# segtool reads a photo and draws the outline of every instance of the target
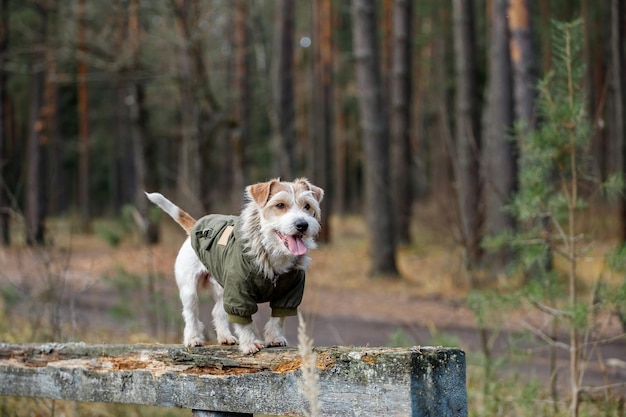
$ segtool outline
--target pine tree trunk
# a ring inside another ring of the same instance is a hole
[[[79,145],[78,199],[80,218],[80,225],[83,232],[87,232],[89,225],[90,208],[89,199],[89,113],[87,79],[87,66],[86,55],[87,51],[86,42],[86,7],[85,0],[78,0],[78,22],[77,35],[78,69],[77,73],[78,103]]]
[[[452,220],[451,210],[446,207],[453,207],[455,203],[453,192],[453,167],[451,155],[452,133],[450,115],[454,112],[448,87],[449,80],[453,77],[452,51],[453,47],[452,37],[452,16],[448,9],[438,8],[435,12],[430,24],[441,29],[441,35],[433,36],[429,46],[428,56],[431,62],[426,83],[427,87],[426,92],[432,99],[423,107],[432,120],[425,124],[427,129],[425,136],[427,137],[425,149],[428,154],[430,175],[428,188],[435,191],[432,195],[434,200],[439,207],[446,209],[441,212]]]
[[[148,145],[147,122],[147,111],[145,107],[145,89],[140,79],[129,82],[128,97],[132,97],[129,107],[134,174],[136,185],[134,203],[142,220],[142,239],[147,244],[157,244],[160,237],[158,224],[150,220],[149,205],[143,191],[156,189],[155,181],[149,184],[147,172],[146,153]],[[130,0],[129,7],[128,32],[132,55],[132,69],[134,73],[138,73],[141,65],[140,61],[141,39],[139,12],[139,0]],[[154,173],[149,177],[154,177]]]
[[[391,86],[393,74],[393,69],[395,33],[397,22],[394,15],[395,0],[382,0],[381,36],[381,46],[379,55],[381,60],[381,74],[383,101],[388,108],[391,108],[391,95],[392,88]]]
[[[593,120],[592,130],[593,138],[591,144],[592,162],[595,176],[601,181],[605,181],[610,173],[610,153],[608,142],[614,142],[609,139],[610,135],[603,120],[606,101],[608,80],[610,76],[607,62],[610,58],[606,48],[597,48],[598,45],[610,45],[610,29],[608,33],[604,28],[608,26],[606,20],[609,15],[610,2],[597,3],[592,0],[581,0],[581,17],[585,23],[584,28],[584,51],[583,58],[587,66],[587,72],[584,88],[587,92],[589,117]]]
[[[509,35],[507,23],[508,0],[493,0],[492,17],[490,34],[488,110],[486,125],[487,142],[483,159],[486,163],[485,172],[486,230],[487,235],[496,235],[515,228],[515,222],[512,216],[504,209],[516,189],[517,163],[517,158],[515,145],[511,138],[513,126],[513,98],[511,64],[508,39]],[[494,255],[494,266],[501,268],[510,260],[511,254],[505,251]]]
[[[469,0],[453,0],[454,26],[454,40],[456,56],[457,91],[456,96],[456,153],[455,174],[457,185],[457,194],[462,237],[467,256],[467,266],[471,268],[476,266],[480,262],[482,254],[481,245],[482,234],[481,230],[483,214],[480,209],[482,186],[480,178],[480,151],[481,147],[480,116],[480,101],[476,87],[478,83],[474,20],[474,2]]]
[[[391,155],[391,172],[393,200],[396,211],[396,230],[398,243],[406,244],[410,242],[412,194],[411,174],[410,169],[411,164],[410,131],[412,92],[411,42],[412,38],[412,0],[394,0],[393,4],[392,61],[390,86],[391,84],[391,138],[392,142]]]
[[[528,0],[510,0],[508,15],[509,30],[511,35],[510,40],[510,52],[513,74],[515,118],[517,122],[523,122],[526,131],[532,130],[536,127],[535,106],[537,81],[535,71],[531,26]]]
[[[550,31],[542,31],[541,40],[541,73],[544,74],[548,72],[551,68],[552,57],[551,54],[551,48]],[[540,1],[539,4],[539,24],[544,28],[550,27],[550,22],[552,17],[551,12],[550,2]]]
[[[343,89],[338,88],[334,94],[337,105],[336,127],[334,136],[335,138],[333,149],[334,164],[333,187],[333,210],[340,216],[346,214],[347,208],[347,198],[346,187],[348,167],[348,138],[346,124],[346,113],[342,105],[344,94]]]
[[[382,80],[380,72],[377,46],[376,7],[376,0],[352,0],[353,38],[360,119],[360,125],[364,148],[365,192],[365,206],[367,227],[369,231],[369,251],[372,264],[370,272],[372,276],[397,276],[398,272],[396,264],[393,213],[390,194],[389,163],[389,145],[387,141],[389,130],[382,94]]]
[[[231,140],[233,151],[233,190],[243,190],[249,181],[248,166],[249,162],[246,150],[250,141],[249,135],[250,129],[250,122],[252,89],[250,79],[250,50],[252,46],[248,24],[248,0],[234,0],[234,72],[235,73],[234,88],[236,92],[235,113],[237,125],[232,134]],[[236,205],[240,204],[241,196],[241,191],[234,196]]]
[[[45,245],[45,233],[46,199],[44,179],[46,174],[45,169],[45,153],[43,147],[43,143],[45,136],[45,121],[43,112],[45,77],[43,70],[39,69],[33,75],[30,90],[29,117],[29,134],[26,153],[27,166],[26,177],[26,245]],[[37,7],[40,20],[39,35],[39,42],[44,46],[47,33],[47,10],[42,7]],[[33,67],[42,67],[45,60],[45,51],[33,55],[34,60],[40,59],[40,62],[33,62]]]
[[[7,113],[8,103],[7,86],[8,76],[4,69],[7,55],[9,51],[8,45],[9,31],[8,6],[8,0],[0,0],[0,179],[2,179],[0,186],[0,244],[6,246],[10,246],[10,238],[9,217],[8,208],[9,204],[8,197],[6,190],[7,185],[6,182],[6,168],[8,159],[8,140],[6,127],[9,115]]]
[[[614,136],[617,142],[621,147],[621,172],[626,174],[626,133],[625,120],[626,116],[625,107],[625,96],[624,87],[625,77],[624,73],[625,69],[624,39],[624,30],[623,26],[625,9],[623,1],[619,0],[611,0],[610,19],[610,32],[611,80],[612,112],[613,116],[612,120]],[[621,207],[622,227],[622,241],[626,242],[626,198],[622,197]]]
[[[38,73],[33,76],[33,81],[31,86],[29,112],[30,129],[26,153],[27,162],[26,183],[27,187],[26,194],[26,244],[31,245],[43,245],[45,242],[45,228],[44,224],[45,216],[45,201],[43,201],[43,189],[42,178],[44,166],[44,154],[41,141],[44,127],[44,123],[41,114],[41,110],[43,102],[44,78],[43,73]]]
[[[290,180],[294,178],[296,166],[295,159],[295,146],[296,142],[295,133],[294,80],[294,67],[293,46],[294,38],[295,0],[276,0],[276,23],[274,37],[274,63],[272,68],[273,102],[274,100],[275,126],[274,165],[274,176],[286,178]]]
[[[62,205],[62,190],[64,186],[61,182],[59,173],[62,166],[62,161],[59,156],[60,154],[60,140],[58,126],[58,85],[57,81],[58,75],[57,51],[52,48],[48,48],[47,53],[47,58],[44,94],[44,103],[45,113],[43,116],[45,120],[46,132],[46,147],[48,151],[47,160],[49,168],[47,173],[45,174],[48,179],[46,187],[55,191],[48,194],[48,209],[52,215],[58,214]],[[51,16],[49,21],[54,22],[56,16]],[[55,27],[48,32],[59,30]],[[52,9],[49,13],[53,13]]]
[[[334,88],[333,93],[335,106],[335,120],[334,141],[332,150],[333,154],[333,196],[332,200],[333,210],[340,216],[347,213],[350,208],[350,191],[360,187],[352,188],[353,184],[349,183],[357,177],[351,171],[351,162],[357,153],[351,151],[351,143],[355,141],[352,126],[354,125],[350,117],[350,113],[345,103],[352,93],[343,88]],[[334,8],[333,31],[338,36],[342,28],[349,25],[349,12],[340,8]],[[337,76],[353,70],[345,60],[336,59],[336,72]],[[334,45],[334,56],[341,57],[345,52],[337,41]],[[341,84],[338,79],[336,84]]]
[[[331,233],[329,220],[333,208],[331,204],[333,200],[335,187],[332,181],[334,166],[332,160],[331,145],[334,141],[333,118],[334,109],[333,88],[333,49],[332,34],[334,29],[332,7],[332,0],[318,0],[313,2],[313,46],[315,53],[313,73],[312,106],[313,121],[311,125],[312,155],[311,159],[312,177],[313,182],[325,190],[325,198],[322,204],[322,228],[317,240],[322,243],[329,242]]]
[[[190,0],[176,0],[174,14],[176,29],[181,42],[181,50],[179,54],[180,96],[180,133],[181,139],[177,180],[177,188],[178,200],[185,203],[188,210],[196,215],[205,212],[202,202],[201,173],[200,135],[198,130],[200,115],[200,109],[194,93],[199,87],[194,81],[192,55],[192,40],[189,26]]]

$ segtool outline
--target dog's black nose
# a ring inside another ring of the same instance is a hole
[[[295,225],[295,226],[298,231],[298,232],[303,233],[307,231],[309,225],[308,222],[304,221],[298,221]]]

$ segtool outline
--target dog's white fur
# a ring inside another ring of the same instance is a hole
[[[315,238],[320,231],[320,205],[324,192],[303,177],[292,182],[283,182],[277,179],[248,186],[245,193],[246,201],[241,214],[241,226],[240,231],[245,253],[250,257],[257,268],[269,280],[276,280],[281,275],[293,269],[306,270],[310,262],[308,250],[316,248]],[[175,262],[175,275],[183,307],[184,328],[184,343],[188,346],[198,346],[204,343],[204,325],[198,315],[198,289],[204,282],[209,281],[215,303],[212,313],[218,343],[230,345],[238,343],[240,351],[247,354],[256,353],[265,346],[286,346],[287,341],[284,335],[284,317],[271,317],[264,328],[264,342],[256,337],[252,323],[245,325],[233,323],[236,338],[231,332],[223,304],[223,289],[199,260],[188,237],[182,245]],[[146,193],[147,197],[175,220],[189,233],[197,221],[159,193]],[[306,249],[304,254],[301,247],[295,255],[290,249],[285,236],[297,236]]]

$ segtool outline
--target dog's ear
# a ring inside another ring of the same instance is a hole
[[[315,199],[319,202],[321,202],[324,196],[324,190],[321,188],[314,185],[310,184],[310,188],[312,192]]]
[[[276,178],[267,182],[259,183],[251,185],[246,188],[248,195],[259,207],[263,207],[269,200],[271,195],[271,190],[273,185],[279,182]]]
[[[324,194],[324,190],[323,189],[312,184],[305,178],[300,178],[295,181],[297,183],[303,184],[306,188],[312,192],[314,198],[319,202],[321,202],[323,198]]]

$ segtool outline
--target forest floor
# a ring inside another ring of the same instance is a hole
[[[368,277],[366,230],[362,221],[354,216],[331,221],[332,242],[314,251],[301,310],[316,345],[347,345],[378,346],[439,345],[460,347],[468,353],[468,381],[472,379],[472,369],[482,367],[481,353],[486,340],[494,358],[507,358],[499,372],[510,378],[535,379],[546,385],[549,378],[549,347],[536,333],[548,330],[549,320],[544,314],[522,304],[488,310],[484,320],[487,339],[482,339],[475,312],[469,306],[470,291],[461,266],[462,254],[447,230],[421,230],[413,246],[401,248],[398,259],[401,279]],[[52,226],[54,245],[41,249],[18,247],[0,249],[0,287],[6,320],[0,320],[1,339],[7,341],[56,341],[79,340],[89,343],[131,343],[136,342],[179,343],[183,333],[179,302],[172,272],[176,253],[185,236],[176,226],[167,220],[163,227],[162,243],[148,248],[140,244],[135,237],[127,236],[115,247],[105,235],[69,233],[65,222]],[[594,336],[613,341],[592,346],[584,383],[595,386],[626,380],[626,340],[618,319],[613,314],[597,316]],[[568,351],[559,348],[557,359],[560,387],[568,387]],[[602,272],[602,260],[592,260],[581,266],[581,274],[593,278]],[[209,329],[212,302],[207,294],[203,299],[201,314]],[[289,319],[287,323],[287,338],[296,344],[297,319]],[[262,307],[255,322],[260,329],[268,313],[267,307]],[[567,342],[566,332],[562,330],[558,340]],[[608,276],[610,281],[624,278]],[[502,288],[502,277],[496,278]]]

